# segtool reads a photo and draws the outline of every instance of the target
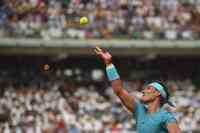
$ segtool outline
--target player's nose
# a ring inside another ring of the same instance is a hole
[[[145,90],[143,90],[141,92],[143,96],[145,94]]]

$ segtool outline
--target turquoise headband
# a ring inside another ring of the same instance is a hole
[[[167,98],[167,94],[164,89],[164,87],[160,84],[156,82],[152,82],[154,83],[151,83],[147,86],[151,86],[155,88],[156,90],[160,92],[160,93],[163,98]]]

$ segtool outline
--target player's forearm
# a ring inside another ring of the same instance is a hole
[[[120,96],[120,94],[123,89],[122,81],[119,79],[111,81],[111,85],[114,92],[117,96]]]

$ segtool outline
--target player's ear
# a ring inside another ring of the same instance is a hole
[[[159,96],[160,97],[161,96],[160,92],[156,91],[155,92],[155,96]]]

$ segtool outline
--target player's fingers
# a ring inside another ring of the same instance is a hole
[[[100,53],[98,50],[94,49],[94,51],[98,56]]]
[[[103,52],[100,52],[95,49],[94,51],[96,54],[98,56],[102,58],[103,58]]]
[[[104,51],[100,48],[101,47],[96,46],[95,49],[100,52]]]
[[[104,57],[104,53],[102,52],[100,52],[95,49],[94,50],[94,51],[96,54],[97,55],[101,58],[103,59]]]

